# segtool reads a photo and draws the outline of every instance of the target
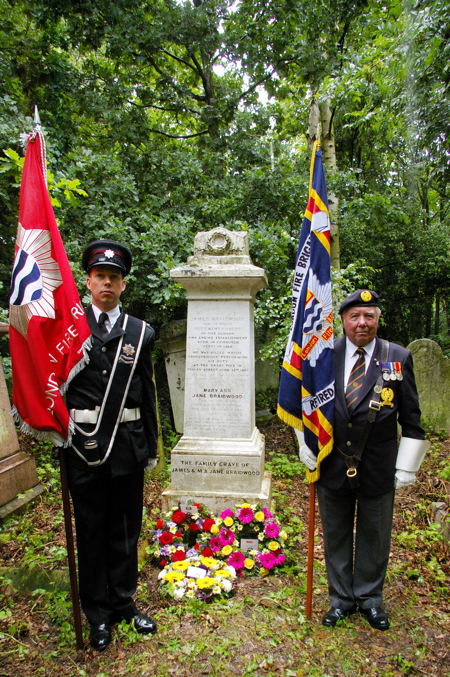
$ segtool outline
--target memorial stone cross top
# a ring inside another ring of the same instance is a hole
[[[232,231],[219,227],[207,232],[197,233],[194,243],[194,254],[186,264],[171,270],[171,277],[185,287],[188,302],[184,414],[184,434],[171,453],[171,484],[163,494],[163,503],[166,508],[179,504],[183,507],[190,503],[199,502],[216,512],[242,501],[268,506],[271,498],[271,476],[264,471],[264,439],[255,425],[255,369],[253,309],[256,292],[267,284],[264,270],[253,265],[249,257],[247,233]]]

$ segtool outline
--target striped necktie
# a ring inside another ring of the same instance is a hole
[[[356,353],[358,357],[350,373],[345,394],[345,398],[348,410],[350,411],[354,405],[358,397],[365,375],[365,352],[363,348],[357,348]]]

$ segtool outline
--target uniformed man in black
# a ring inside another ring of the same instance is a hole
[[[394,496],[395,490],[413,483],[427,447],[420,421],[420,412],[411,354],[405,348],[377,337],[380,309],[375,291],[360,289],[348,296],[340,307],[345,336],[336,340],[334,350],[336,375],[335,392],[334,443],[332,452],[322,461],[317,489],[323,531],[331,607],[322,620],[323,625],[333,627],[340,620],[357,611],[363,614],[374,629],[387,630],[390,624],[383,602],[383,588],[389,555]],[[304,442],[303,434],[299,432],[300,458],[310,470],[316,469],[317,459]],[[398,424],[403,433],[399,444],[397,437]]]
[[[83,610],[90,624],[90,643],[93,648],[100,651],[106,649],[111,640],[111,626],[122,620],[132,623],[139,633],[154,633],[157,627],[152,619],[138,612],[133,600],[137,582],[137,544],[141,528],[143,499],[144,467],[155,464],[157,429],[151,353],[154,341],[154,330],[144,322],[124,313],[118,303],[126,285],[125,277],[131,269],[131,254],[128,248],[112,240],[99,240],[90,243],[83,252],[82,264],[88,275],[86,283],[93,299],[86,312],[92,335],[92,346],[89,352],[89,364],[72,380],[67,393],[67,403],[74,428],[71,447],[67,452],[67,469],[76,522],[80,599]]]

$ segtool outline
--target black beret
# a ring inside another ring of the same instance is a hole
[[[347,297],[341,304],[339,310],[340,316],[347,309],[354,306],[378,306],[379,297],[377,293],[371,290],[363,289],[359,289],[354,292]]]
[[[93,241],[88,244],[85,249],[82,256],[82,265],[85,271],[88,272],[94,267],[103,266],[118,267],[124,277],[130,272],[132,260],[131,252],[127,247],[115,241],[106,239]]]

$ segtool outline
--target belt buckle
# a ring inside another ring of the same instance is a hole
[[[369,408],[375,411],[379,411],[381,409],[381,405],[379,401],[375,400],[371,400],[369,404]]]
[[[352,478],[356,477],[357,473],[357,468],[354,466],[352,466],[348,468],[346,472],[347,477]]]

